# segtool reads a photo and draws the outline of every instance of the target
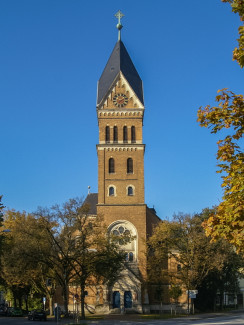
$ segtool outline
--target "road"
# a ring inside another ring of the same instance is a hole
[[[81,324],[94,325],[144,325],[142,324],[151,325],[240,325],[240,324],[244,325],[244,313],[240,313],[234,314],[226,314],[219,316],[194,316],[187,318],[179,318],[168,320],[114,320],[91,320],[82,322]],[[40,321],[28,321],[28,319],[23,317],[18,318],[10,317],[0,317],[0,325],[47,325],[55,325],[57,324],[53,319],[46,322]],[[67,325],[72,323],[71,321],[63,320],[58,325]]]

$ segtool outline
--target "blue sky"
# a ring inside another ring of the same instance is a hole
[[[143,81],[146,111],[144,120],[145,166],[145,201],[150,207],[154,206],[159,216],[163,219],[181,211],[187,213],[199,212],[204,208],[218,204],[222,196],[220,175],[216,173],[217,135],[211,135],[208,129],[202,128],[196,123],[197,109],[208,104],[213,105],[217,89],[228,88],[237,93],[243,93],[243,72],[232,59],[232,50],[237,45],[239,16],[232,13],[229,5],[217,0],[150,0],[103,0],[0,0],[0,109],[1,127],[0,192],[3,196],[3,202],[8,208],[30,212],[35,211],[38,206],[50,206],[57,203],[61,204],[70,198],[78,196],[86,196],[88,184],[93,192],[97,192],[97,164],[96,145],[98,141],[98,129],[96,115],[96,89],[98,80],[117,40],[116,19],[114,15],[119,9],[124,13],[122,39]]]

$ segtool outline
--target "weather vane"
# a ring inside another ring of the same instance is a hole
[[[118,24],[116,26],[119,32],[118,35],[118,40],[121,40],[121,30],[123,26],[122,25],[120,21],[121,19],[124,15],[120,10],[115,14],[115,16],[118,20]]]

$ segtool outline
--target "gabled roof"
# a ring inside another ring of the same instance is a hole
[[[119,73],[121,71],[128,82],[139,99],[142,104],[144,104],[143,93],[143,88],[142,81],[124,45],[122,41],[119,40],[116,44],[111,55],[103,72],[99,80],[98,85],[97,104],[98,106],[101,102],[109,92],[111,87]]]
[[[98,202],[98,193],[89,193],[86,198],[83,204],[84,206],[85,204],[89,205],[89,208],[88,215],[95,215],[97,214],[97,210],[96,206]]]

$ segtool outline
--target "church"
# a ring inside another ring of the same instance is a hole
[[[108,227],[108,232],[116,235],[123,234],[131,234],[134,240],[121,248],[126,251],[126,267],[121,278],[109,291],[103,290],[102,299],[100,306],[101,312],[108,313],[123,310],[128,310],[139,313],[149,311],[149,299],[147,289],[144,284],[146,276],[146,240],[152,233],[153,227],[161,221],[153,208],[149,208],[145,203],[144,186],[144,161],[145,145],[143,141],[143,121],[145,108],[144,104],[143,83],[121,39],[121,32],[122,26],[120,20],[123,15],[120,11],[115,15],[118,19],[118,39],[98,82],[97,97],[97,105],[96,109],[99,129],[99,141],[96,147],[98,159],[98,193],[89,193],[85,201],[90,205],[90,216],[102,215]],[[85,299],[89,305],[89,296]]]

